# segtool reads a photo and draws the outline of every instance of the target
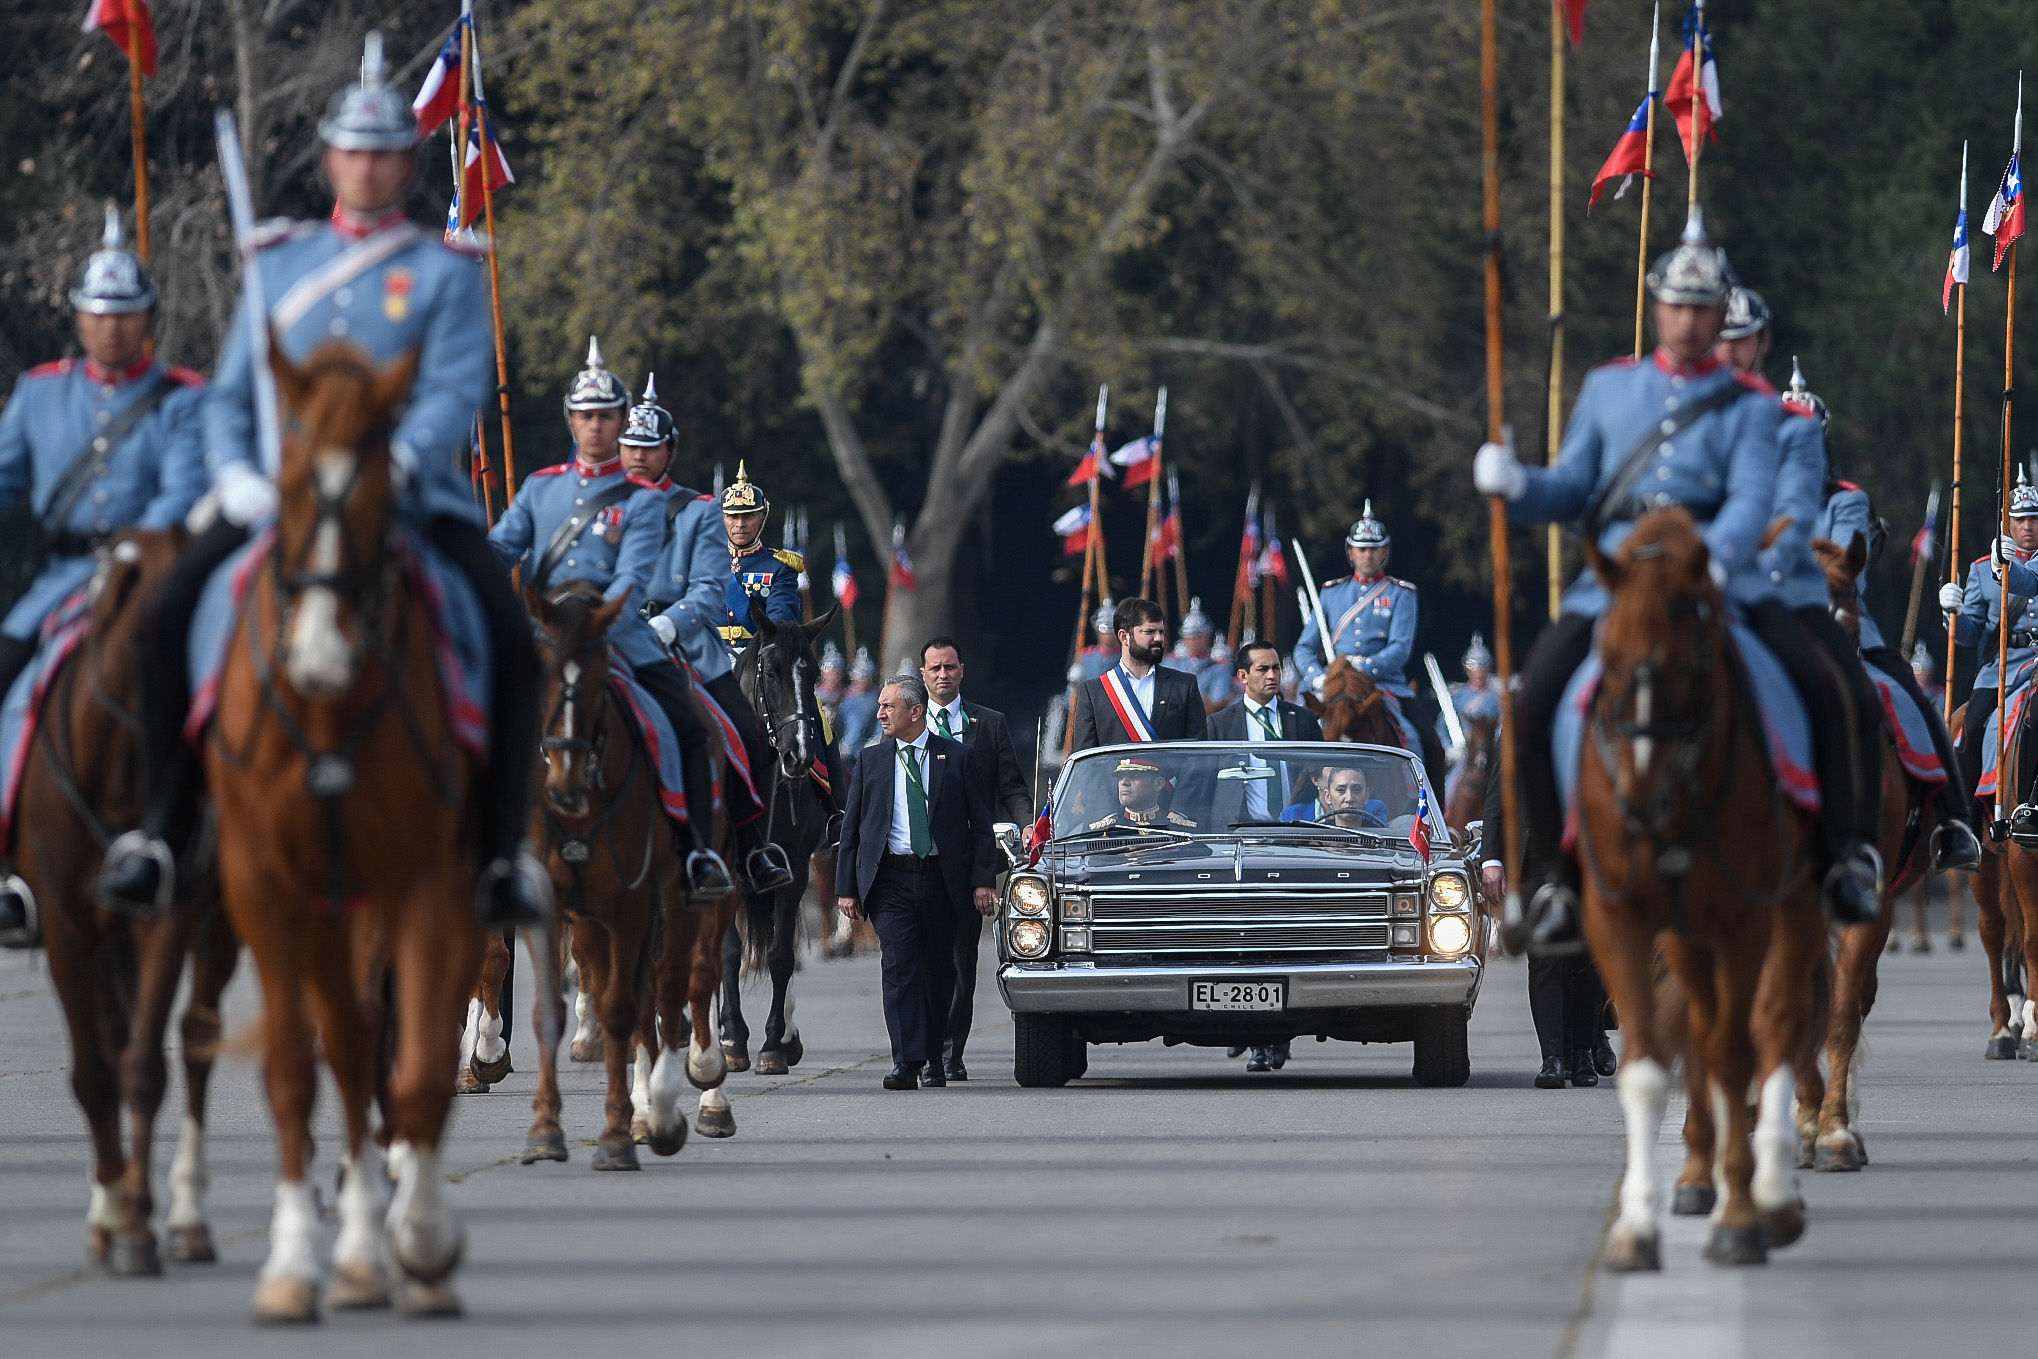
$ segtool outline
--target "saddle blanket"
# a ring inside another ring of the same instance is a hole
[[[2027,715],[2033,687],[2033,672],[2038,662],[2028,661],[2013,668],[2007,679],[2008,690],[2003,705],[2004,721],[2013,732]],[[1993,796],[1996,790],[1999,755],[1998,741],[2000,726],[1992,713],[1983,731],[1983,774],[1976,787],[1976,797]]]
[[[399,547],[411,585],[425,605],[429,644],[436,663],[452,734],[477,759],[486,756],[492,665],[485,620],[479,601],[466,577],[426,540],[407,527],[400,530]],[[211,719],[217,704],[220,672],[243,613],[249,587],[274,547],[274,528],[255,536],[217,569],[202,592],[189,635],[187,658],[193,701],[185,728],[187,738],[195,742]]]
[[[4,769],[4,787],[0,787],[0,845],[11,847],[16,803],[28,752],[37,730],[47,689],[66,659],[75,651],[89,629],[94,592],[90,585],[70,595],[45,618],[39,636],[37,654],[15,679],[0,706],[0,769]]]
[[[1867,674],[1877,687],[1888,726],[1901,762],[1908,776],[1924,785],[1936,787],[1947,782],[1947,772],[1938,758],[1928,718],[1896,680],[1873,666],[1865,666]]]
[[[1770,769],[1783,793],[1806,814],[1816,813],[1820,806],[1809,718],[1787,672],[1757,637],[1741,623],[1730,624],[1735,651],[1753,689],[1764,727]],[[1596,651],[1578,668],[1559,703],[1552,733],[1554,765],[1566,813],[1565,849],[1571,849],[1576,833],[1576,793],[1581,757],[1592,705],[1602,673]]]
[[[611,649],[611,684],[624,706],[631,713],[651,752],[662,806],[669,817],[680,823],[688,822],[689,811],[685,790],[683,760],[679,740],[665,711],[639,683],[629,662]]]

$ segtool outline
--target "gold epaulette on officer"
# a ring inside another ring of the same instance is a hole
[[[805,571],[804,559],[801,554],[794,550],[781,548],[773,550],[772,555],[782,563],[797,571]]]
[[[278,217],[262,220],[253,227],[252,240],[256,249],[263,249],[292,240],[300,239],[315,232],[320,224],[314,221]]]
[[[1194,820],[1172,810],[1167,813],[1167,819],[1169,823],[1183,827],[1194,828],[1197,824]]]
[[[1120,818],[1116,813],[1089,824],[1088,830],[1098,830],[1105,829],[1120,823]]]
[[[748,641],[752,639],[752,634],[748,628],[738,625],[729,625],[716,629],[725,641],[737,642]]]

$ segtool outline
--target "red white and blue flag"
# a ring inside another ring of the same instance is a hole
[[[911,592],[917,592],[917,581],[905,541],[905,532],[902,521],[895,521],[893,533],[893,563],[889,579],[892,586]]]
[[[1911,548],[1910,563],[1914,567],[1920,563],[1932,559],[1935,553],[1936,518],[1939,500],[1939,487],[1935,484],[1929,493],[1927,511],[1923,525],[1914,537]]]
[[[1108,479],[1114,476],[1100,429],[1095,435],[1089,449],[1064,484],[1072,487],[1086,485],[1093,479],[1100,477]]]
[[[842,526],[838,523],[835,527],[835,561],[831,577],[832,594],[844,609],[854,608],[858,595],[857,586],[846,555],[846,541]]]
[[[1130,741],[1137,742],[1150,742],[1158,740],[1151,719],[1134,692],[1131,677],[1120,665],[1108,671],[1101,677],[1102,687]]]
[[[1408,835],[1409,842],[1421,857],[1425,865],[1430,861],[1431,853],[1426,824],[1429,813],[1429,801],[1426,787],[1419,787],[1416,813]]]
[[[1262,522],[1263,546],[1257,561],[1255,575],[1261,579],[1271,576],[1278,586],[1285,588],[1290,584],[1290,572],[1281,540],[1275,525],[1274,513],[1270,508],[1264,513]]]
[[[516,181],[493,133],[492,121],[486,103],[476,102],[474,122],[469,125],[467,146],[458,198],[458,226],[463,229],[470,226],[482,215],[489,194]]]
[[[1692,157],[1696,145],[1693,124],[1697,123],[1697,135],[1718,142],[1713,127],[1723,115],[1719,79],[1709,30],[1705,26],[1702,2],[1687,13],[1684,23],[1685,48],[1674,71],[1663,101],[1676,121],[1687,159]]]
[[[1249,494],[1242,538],[1239,568],[1236,580],[1235,597],[1240,600],[1249,598],[1251,589],[1257,586],[1261,545],[1258,505],[1259,490],[1256,484]]]
[[[1068,556],[1079,556],[1090,546],[1092,539],[1091,531],[1092,517],[1089,505],[1085,503],[1073,507],[1058,518],[1053,525],[1054,532],[1063,538],[1063,553]]]
[[[1657,177],[1652,170],[1647,169],[1650,108],[1655,96],[1653,91],[1645,96],[1610,155],[1593,180],[1588,206],[1588,214],[1596,204],[1606,183],[1618,176],[1621,180],[1614,192],[1614,199],[1622,198],[1637,173],[1652,179]]]
[[[1112,464],[1126,469],[1124,483],[1127,490],[1142,485],[1152,480],[1160,466],[1157,456],[1159,448],[1159,436],[1149,435],[1130,442],[1111,454],[1109,459]]]
[[[152,76],[156,73],[158,53],[151,11],[147,0],[92,0],[81,26],[82,32],[101,31],[129,58],[139,55],[139,66],[144,76]]]
[[[1584,19],[1588,0],[1563,0],[1563,9],[1566,27],[1573,47],[1582,45]]]
[[[2012,244],[2023,234],[2025,223],[2025,209],[2020,170],[2021,136],[2021,81],[2020,77],[2013,152],[1997,194],[1991,202],[1983,224],[1983,232],[1995,238],[1996,248],[1994,268],[1999,270]]]
[[[437,55],[412,106],[418,120],[420,138],[426,137],[457,115],[460,103],[460,86],[461,40],[467,20],[464,15]]]
[[[1028,867],[1036,865],[1043,850],[1052,838],[1052,800],[1050,795],[1030,831]]]
[[[1958,215],[1942,293],[1942,314],[1950,310],[1950,301],[1956,284],[1965,285],[1969,279],[1971,256],[1968,234],[1968,221],[1964,205]]]

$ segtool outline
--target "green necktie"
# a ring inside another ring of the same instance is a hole
[[[951,725],[949,710],[945,707],[937,710],[937,722],[942,736],[952,739],[954,738],[954,732]]]
[[[907,801],[910,843],[915,857],[925,858],[933,851],[926,793],[918,747],[901,743],[899,748],[907,779]]]
[[[1269,741],[1278,741],[1282,739],[1278,726],[1273,719],[1271,707],[1259,709],[1254,715]]]

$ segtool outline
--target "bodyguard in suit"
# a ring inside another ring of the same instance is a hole
[[[975,776],[985,787],[993,818],[1024,826],[1032,819],[1029,786],[1018,760],[1004,714],[961,698],[964,666],[955,640],[939,635],[923,644],[921,674],[930,694],[930,724],[937,734],[965,742],[970,748]],[[955,979],[942,1056],[947,1080],[968,1080],[963,1054],[972,1022],[983,917],[972,912],[960,915],[954,949]]]
[[[1074,750],[1139,741],[1205,740],[1207,731],[1205,710],[1194,676],[1158,664],[1168,644],[1163,612],[1153,601],[1133,597],[1118,604],[1112,621],[1122,650],[1119,662],[1098,678],[1085,680],[1078,686],[1073,743]]]
[[[883,1083],[887,1090],[916,1090],[924,1067],[928,1086],[946,1085],[940,1050],[953,990],[953,945],[960,915],[971,910],[984,917],[995,911],[995,855],[986,783],[975,775],[969,746],[932,733],[927,726],[928,695],[923,680],[909,674],[888,680],[879,693],[878,716],[885,738],[855,753],[846,816],[837,859],[838,908],[849,918],[868,917],[879,937],[884,1008],[895,1064]]]

